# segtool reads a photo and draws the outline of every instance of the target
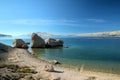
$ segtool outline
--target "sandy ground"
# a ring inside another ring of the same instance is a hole
[[[40,80],[49,80],[47,79],[52,80],[120,80],[120,75],[107,73],[97,72],[88,71],[84,71],[83,67],[80,67],[82,68],[78,71],[79,70],[73,70],[71,69],[58,66],[54,66],[55,71],[53,72],[47,72],[43,70],[44,66],[47,65],[52,65],[46,62],[36,58],[26,50],[22,49],[15,49],[13,50],[12,50],[8,56],[8,61],[12,63],[15,63],[21,66],[30,66],[30,67],[35,69],[38,73],[37,74],[33,74],[33,77],[40,77],[44,78]]]

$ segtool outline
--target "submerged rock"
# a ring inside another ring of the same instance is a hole
[[[45,39],[45,44],[47,48],[59,46],[63,46],[63,42],[64,43],[62,40],[58,39],[48,38],[49,39]]]
[[[70,48],[68,46],[64,46],[64,48]]]
[[[45,46],[45,41],[39,36],[35,33],[32,33],[31,40],[32,38],[32,46],[30,47],[35,48],[44,48]]]
[[[28,48],[27,42],[26,44],[22,39],[15,39],[13,42],[14,47],[17,48]]]

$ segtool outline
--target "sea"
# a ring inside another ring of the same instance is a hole
[[[62,64],[60,65],[70,68],[77,69],[79,70],[82,66],[84,70],[103,72],[116,74],[120,74],[120,37],[69,37],[61,36],[59,37],[52,37],[54,38],[58,38],[63,40],[64,42],[64,46],[66,46],[69,48],[64,47],[52,48],[47,48],[45,49],[41,48],[33,49],[29,48],[28,50],[32,53],[36,54],[38,58],[40,58],[48,61],[55,60],[59,61]],[[30,38],[28,37],[0,37],[0,42],[5,44],[13,46],[13,40],[17,38],[20,38],[27,42],[31,42]],[[47,37],[43,37],[44,39]],[[31,46],[30,44],[29,47]]]

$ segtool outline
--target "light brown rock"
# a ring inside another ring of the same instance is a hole
[[[14,47],[17,48],[28,48],[28,45],[21,39],[15,39],[13,42]]]
[[[56,39],[56,45],[59,46],[63,46],[64,42],[62,41],[64,40]]]
[[[26,43],[22,45],[22,48],[28,48],[28,45]]]
[[[45,46],[45,41],[39,36],[35,33],[32,33],[31,40],[32,38],[32,46],[30,47],[35,48],[44,48]]]
[[[61,63],[56,60],[54,60],[53,59],[52,64],[59,64]]]
[[[45,71],[52,72],[54,71],[54,67],[51,65],[45,65],[44,68]]]
[[[50,80],[61,80],[61,78],[57,76],[53,75],[52,75]]]
[[[63,42],[64,43],[62,40],[58,39],[48,38],[49,39],[45,39],[45,43],[46,47],[50,48],[48,47],[50,47],[63,46]]]
[[[55,47],[56,45],[56,40],[52,38],[47,38],[49,39],[45,39],[45,43],[46,47]]]

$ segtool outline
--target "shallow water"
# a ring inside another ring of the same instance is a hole
[[[87,70],[101,71],[113,73],[120,73],[120,38],[118,37],[68,37],[64,38],[60,38],[64,40],[65,46],[69,46],[69,48],[62,48],[62,47],[51,49],[33,49],[29,48],[29,50],[40,57],[40,58],[48,60],[52,60],[55,59],[61,62],[62,64],[63,65],[69,67],[74,67],[81,68],[79,67],[84,66],[84,69]],[[0,39],[0,42],[3,42],[7,44],[12,45],[11,42],[12,44],[13,39],[7,40],[9,39]],[[24,39],[25,41],[30,42],[30,39]]]

